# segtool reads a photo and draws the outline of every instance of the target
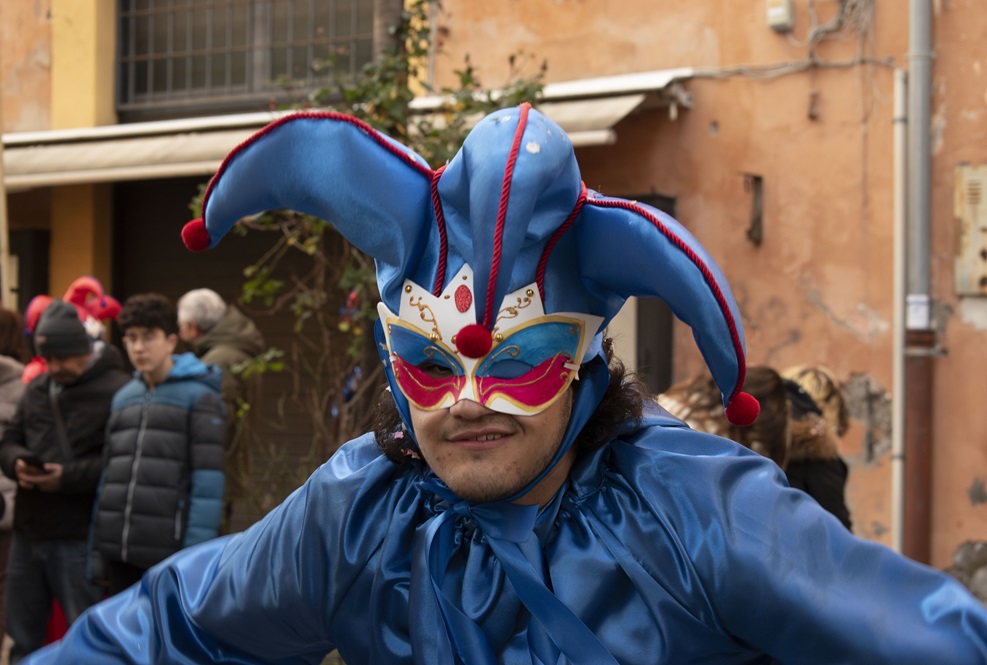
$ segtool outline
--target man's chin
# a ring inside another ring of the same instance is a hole
[[[502,501],[511,497],[524,489],[524,485],[519,485],[508,487],[503,484],[493,485],[476,482],[463,482],[449,488],[460,498],[473,504]]]

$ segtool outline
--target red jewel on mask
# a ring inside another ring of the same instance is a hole
[[[472,303],[472,294],[469,288],[464,285],[460,285],[456,290],[454,296],[455,305],[460,313],[463,313],[467,311]]]

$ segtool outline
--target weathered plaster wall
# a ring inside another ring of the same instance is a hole
[[[8,0],[0,4],[0,103],[2,107],[2,129],[6,132],[31,131],[48,129],[50,121],[50,70],[51,62],[49,0],[35,0],[28,2]]]
[[[763,80],[734,68],[802,62],[807,56],[808,2],[796,0],[796,27],[791,36],[778,35],[767,27],[762,3],[625,1],[617,5],[599,0],[505,0],[495,6],[463,0],[444,0],[443,54],[436,68],[440,85],[467,53],[486,84],[494,86],[508,78],[507,56],[515,50],[530,54],[528,75],[545,59],[550,81],[686,66],[711,69],[687,84],[695,104],[672,120],[659,111],[638,112],[619,124],[617,145],[578,150],[586,185],[617,196],[653,192],[676,197],[677,216],[717,257],[734,288],[744,318],[750,361],[781,367],[804,362],[825,362],[845,381],[854,400],[852,426],[842,445],[851,467],[849,494],[857,534],[890,543],[889,392],[892,380],[893,260],[893,202],[892,69],[885,62],[907,67],[908,34],[907,2],[875,0],[873,25],[863,41],[847,31],[817,45],[816,57],[831,62],[848,62],[859,52],[878,64],[818,68]],[[945,567],[959,542],[987,533],[987,410],[982,406],[985,383],[985,305],[953,295],[953,257],[957,241],[953,209],[953,171],[958,162],[987,163],[987,15],[977,0],[935,2],[932,280],[942,344],[949,354],[936,360],[934,396],[934,487],[933,564]],[[764,180],[764,241],[758,248],[746,239],[752,197],[744,188],[744,174],[759,174]],[[687,328],[679,327],[676,337],[676,377],[689,376],[703,366]],[[834,15],[836,1],[816,1],[820,25]]]
[[[985,296],[960,298],[954,292],[953,263],[959,240],[953,197],[955,168],[961,164],[987,165],[987,12],[978,0],[953,0],[935,3],[934,42],[937,48],[933,68],[932,130],[933,134],[932,247],[931,262],[933,295],[940,303],[937,319],[941,343],[947,354],[935,362],[934,444],[936,448],[932,478],[937,499],[933,506],[934,556],[939,562],[949,557],[955,542],[964,538],[983,538],[987,530],[987,506],[984,488],[987,478],[987,408],[983,407],[987,383],[987,329],[984,325]],[[987,247],[987,235],[980,237]]]

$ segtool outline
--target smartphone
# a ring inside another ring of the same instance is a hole
[[[44,462],[38,456],[34,455],[26,455],[19,458],[24,461],[24,463],[30,467],[37,469],[42,472],[44,471]]]

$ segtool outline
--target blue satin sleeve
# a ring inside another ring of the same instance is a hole
[[[137,663],[319,663],[334,646],[335,616],[355,580],[364,577],[389,521],[367,519],[354,504],[359,488],[391,487],[393,496],[401,497],[388,477],[396,467],[378,454],[371,441],[358,441],[346,446],[275,510],[244,533],[220,538],[182,551],[152,568],[136,586],[91,608],[74,623],[62,641],[30,656],[26,663]],[[372,503],[386,501],[371,491],[365,499]]]
[[[803,492],[789,488],[779,468],[771,462],[728,441],[684,430],[664,429],[659,440],[647,431],[629,445],[615,443],[610,447],[606,482],[612,489],[595,497],[595,511],[635,516],[618,523],[619,535],[635,550],[636,564],[621,564],[626,570],[638,566],[652,572],[697,623],[784,663],[981,664],[987,662],[987,614],[981,604],[950,576],[899,555],[882,545],[853,537],[837,520]]]

